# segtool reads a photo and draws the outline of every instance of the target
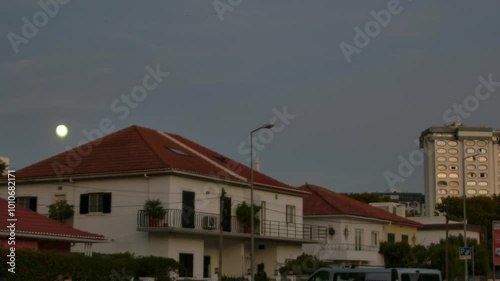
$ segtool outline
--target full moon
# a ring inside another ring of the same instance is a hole
[[[56,133],[59,137],[63,138],[66,137],[66,136],[68,132],[68,128],[64,125],[58,125],[56,128]]]

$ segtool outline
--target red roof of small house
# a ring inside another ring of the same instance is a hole
[[[319,186],[308,184],[306,184],[299,187],[299,189],[310,192],[311,194],[303,199],[303,216],[326,215],[349,215],[354,216],[388,221],[393,223],[407,225],[417,227],[422,227],[423,225],[419,223],[388,212],[360,201],[354,199]]]
[[[191,175],[217,178],[223,181],[241,182],[247,185],[250,181],[250,168],[181,136],[134,125],[88,143],[36,163],[16,171],[16,181],[47,179],[58,179],[91,176],[119,175],[158,172],[170,172],[187,173]],[[254,181],[255,185],[306,195],[307,193],[254,170]]]
[[[13,213],[15,217],[9,216],[8,201],[0,197],[0,233],[8,236],[11,232],[9,228],[6,227],[11,223],[15,223],[15,231],[16,237],[26,235],[31,236],[35,236],[39,238],[68,240],[75,242],[79,241],[102,242],[107,239],[105,236],[84,231],[79,230],[44,216],[21,206],[15,205]],[[11,221],[11,219],[16,219],[15,221]]]

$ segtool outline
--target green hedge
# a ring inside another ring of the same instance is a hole
[[[1,275],[5,275],[8,280],[25,281],[51,281],[55,280],[58,274],[69,275],[73,276],[73,281],[127,281],[136,276],[143,276],[156,277],[158,281],[171,281],[170,272],[178,270],[179,266],[178,262],[169,258],[149,256],[150,257],[136,257],[129,253],[104,255],[106,254],[96,254],[92,257],[87,257],[81,254],[62,255],[50,252],[25,250],[16,250],[16,258],[15,273],[7,272],[10,267],[5,261],[9,252],[0,248],[0,263]]]

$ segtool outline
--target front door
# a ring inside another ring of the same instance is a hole
[[[224,200],[223,205],[223,215],[222,213],[223,220],[223,224],[222,222],[223,227],[223,231],[230,232],[231,232],[231,198],[226,197],[222,200]]]
[[[209,278],[210,276],[210,265],[211,261],[210,260],[210,256],[204,256],[203,271],[203,277],[205,278]]]
[[[195,199],[195,192],[183,191],[182,196],[182,227],[185,228],[194,228],[195,226],[195,213],[194,209]]]

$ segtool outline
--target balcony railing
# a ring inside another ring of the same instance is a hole
[[[323,247],[328,250],[333,251],[367,251],[372,252],[377,251],[379,250],[379,246],[371,245],[362,245],[343,243],[337,243],[335,244],[327,244]]]
[[[219,231],[219,221],[220,217],[218,214],[198,212],[192,212],[175,209],[167,209],[159,212],[153,213],[143,210],[139,210],[137,217],[137,223],[139,228],[177,228],[201,230],[212,231]],[[327,234],[327,228],[323,226],[308,225],[304,224],[290,223],[279,221],[263,220],[255,228],[255,234],[260,236],[271,237],[309,240],[316,241],[322,241],[326,240]],[[227,220],[223,224],[223,231],[227,233],[250,233],[249,227],[244,227],[234,216]]]

